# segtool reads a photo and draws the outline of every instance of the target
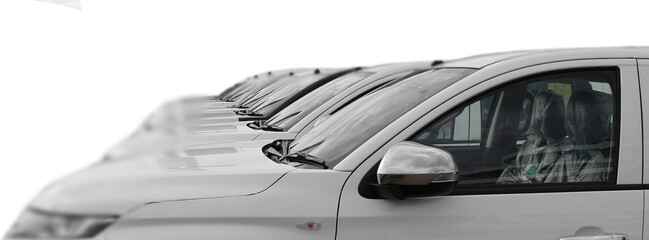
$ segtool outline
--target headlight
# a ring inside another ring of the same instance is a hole
[[[18,219],[6,237],[11,238],[43,239],[64,238],[89,238],[93,237],[101,232],[116,220],[117,216],[101,215],[80,215],[53,213],[31,208],[25,210]]]

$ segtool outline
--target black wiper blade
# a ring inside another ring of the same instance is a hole
[[[257,113],[249,109],[245,109],[247,110],[242,110],[236,111],[234,112],[238,115],[253,116],[263,116],[263,114]]]
[[[280,160],[283,156],[287,154],[288,146],[292,140],[284,140],[281,139],[273,141],[273,142],[262,147],[262,151],[267,157],[273,161],[278,163],[282,163]]]
[[[283,128],[272,125],[266,124],[258,128],[265,131],[272,131],[279,132],[283,132],[284,130]]]
[[[253,121],[255,122],[251,122],[246,125],[252,129],[258,130],[262,128],[259,125],[259,121]]]
[[[326,161],[325,161],[321,159],[307,154],[298,152],[299,153],[293,153],[286,155],[279,159],[279,162],[287,163],[292,162],[306,164],[320,167],[324,169],[330,168],[326,165]]]
[[[294,140],[290,139],[280,139],[273,141],[273,142],[262,147],[262,151],[267,157],[275,162],[280,163],[286,163],[279,160],[284,156],[288,154],[288,152],[289,144]]]

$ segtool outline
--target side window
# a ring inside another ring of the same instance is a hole
[[[469,101],[432,123],[409,140],[446,150],[452,154],[460,172],[460,185],[517,184],[583,182],[614,182],[613,178],[617,161],[616,157],[617,135],[616,97],[617,71],[598,69],[559,73],[530,78],[486,92],[480,97]]]
[[[421,142],[432,141],[438,145],[442,145],[451,146],[461,144],[467,145],[474,144],[479,144],[488,119],[493,100],[493,96],[488,97],[474,102],[470,105],[463,108],[451,117],[446,120],[443,124],[439,124],[436,128],[421,134],[416,139]]]

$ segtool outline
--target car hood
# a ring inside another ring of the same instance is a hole
[[[242,124],[234,125],[230,124],[210,125],[210,131],[199,131],[192,133],[169,133],[161,131],[145,133],[124,140],[107,151],[104,159],[120,159],[147,156],[166,152],[183,150],[187,146],[206,144],[211,144],[245,142],[252,141],[264,131],[258,130],[254,130]],[[222,130],[215,130],[218,128]]]
[[[194,135],[185,139],[184,139],[182,143],[183,147],[190,147],[207,145],[216,144],[220,144],[238,142],[242,142],[260,140],[292,139],[298,134],[291,132],[269,132],[256,130],[252,131],[246,130],[245,131],[235,132],[228,132],[209,134]]]
[[[273,162],[264,156],[260,148],[269,141],[234,144],[214,144],[207,148],[199,148],[170,154],[101,162],[92,165],[58,181],[48,187],[32,201],[31,207],[57,212],[84,214],[123,214],[148,203],[166,201],[251,195],[261,192],[268,188],[286,173],[295,168]]]
[[[225,132],[234,132],[253,131],[257,131],[247,126],[251,122],[233,122],[231,123],[223,123],[209,124],[190,126],[187,127],[188,131],[200,134],[205,134]]]
[[[179,151],[189,147],[213,144],[239,143],[260,140],[291,139],[295,137],[298,133],[288,132],[272,132],[252,129],[241,123],[233,125],[229,124],[206,125],[207,128],[201,128],[205,130],[209,129],[211,131],[197,131],[191,134],[184,133],[180,134],[168,133],[160,131],[141,134],[125,140],[110,149],[105,155],[104,159],[120,159],[147,156],[172,151]]]
[[[236,104],[233,102],[212,101],[207,101],[209,102],[206,102],[202,105],[206,108],[210,108],[214,109],[227,108],[232,106]]]

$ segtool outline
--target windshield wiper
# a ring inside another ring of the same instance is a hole
[[[309,155],[305,153],[297,152],[298,153],[293,153],[286,155],[279,159],[279,162],[284,163],[294,162],[299,163],[306,164],[323,168],[324,169],[328,169],[329,167],[327,166],[325,161],[321,159],[314,156]]]
[[[266,131],[272,131],[279,132],[283,132],[284,130],[283,128],[268,124],[265,124],[259,127],[259,129]]]
[[[261,129],[259,121],[254,121],[249,123],[248,122],[247,126],[252,129],[258,130]]]
[[[289,145],[292,140],[286,140],[281,139],[273,141],[273,142],[262,147],[262,151],[267,157],[275,162],[280,163],[280,159],[285,155],[288,153],[288,149]]]
[[[256,130],[272,131],[277,132],[283,132],[284,130],[283,128],[268,124],[264,124],[264,121],[262,120],[258,120],[245,124],[250,128]]]
[[[236,104],[236,101],[234,101],[235,103],[234,105],[226,106],[229,108],[244,108],[242,109],[248,108],[248,107],[241,104]]]
[[[255,116],[263,116],[263,114],[257,113],[249,109],[245,109],[247,110],[242,110],[234,112],[238,115]]]

